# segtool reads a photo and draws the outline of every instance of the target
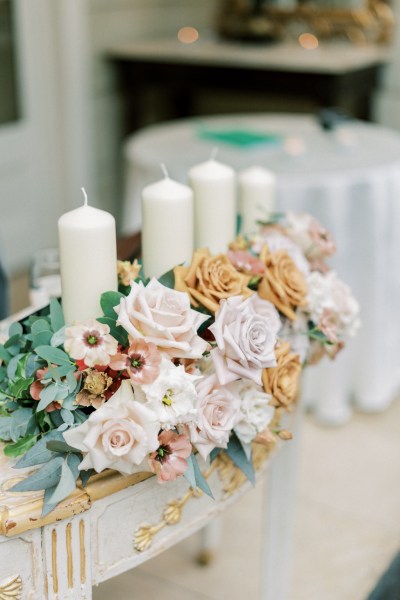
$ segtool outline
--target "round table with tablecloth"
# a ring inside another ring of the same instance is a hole
[[[218,159],[239,170],[255,165],[267,167],[277,174],[278,209],[310,212],[333,232],[339,251],[330,263],[352,288],[361,305],[362,328],[346,350],[332,363],[327,358],[318,373],[309,375],[305,384],[305,395],[321,420],[333,424],[345,421],[351,415],[351,405],[368,412],[384,410],[395,397],[400,383],[400,351],[398,341],[400,330],[400,269],[397,263],[400,255],[400,135],[376,125],[353,121],[343,122],[331,131],[323,130],[315,117],[299,115],[258,114],[186,119],[149,127],[130,137],[125,146],[126,168],[126,190],[124,208],[123,231],[128,234],[141,228],[140,193],[144,186],[159,179],[161,175],[160,163],[165,163],[171,177],[186,183],[188,168],[206,160],[214,147],[218,146]]]

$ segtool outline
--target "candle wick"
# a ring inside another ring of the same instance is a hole
[[[218,147],[214,147],[211,152],[210,156],[210,160],[213,161],[216,159],[217,155],[219,150]]]
[[[160,166],[163,174],[165,178],[169,178],[168,170],[167,169],[164,163],[160,163]]]
[[[88,206],[88,199],[86,191],[84,187],[81,187],[81,190],[84,196],[84,206]]]

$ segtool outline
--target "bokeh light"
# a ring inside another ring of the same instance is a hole
[[[316,36],[310,33],[304,33],[299,36],[298,40],[300,45],[305,49],[309,50],[313,50],[317,48],[319,44],[318,39]]]
[[[199,38],[199,32],[193,27],[185,26],[187,27],[182,27],[178,32],[177,37],[180,42],[188,44],[196,42]]]

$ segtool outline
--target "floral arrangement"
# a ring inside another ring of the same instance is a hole
[[[354,334],[358,326],[358,306],[349,289],[324,262],[336,250],[329,233],[309,215],[277,214],[251,238],[237,237],[225,254],[213,256],[205,249],[195,251],[190,266],[177,266],[159,279],[146,280],[138,263],[118,262],[120,292],[106,292],[101,296],[102,317],[65,327],[61,305],[53,299],[47,309],[11,326],[8,339],[0,346],[0,436],[7,457],[20,457],[14,468],[40,467],[13,487],[12,491],[44,490],[43,515],[49,512],[75,489],[78,477],[84,487],[93,474],[111,468],[125,474],[151,470],[162,484],[184,475],[191,486],[213,495],[201,471],[201,461],[213,460],[223,451],[253,482],[252,443],[270,444],[278,437],[289,440],[292,434],[279,428],[280,412],[290,409],[297,400],[301,367],[317,361],[324,353],[332,357],[343,347],[345,338]]]

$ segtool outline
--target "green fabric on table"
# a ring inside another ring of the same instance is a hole
[[[249,130],[234,129],[228,130],[213,130],[199,129],[197,132],[198,137],[204,139],[240,147],[248,147],[261,144],[268,144],[277,145],[282,142],[282,136],[274,133],[259,133]]]

